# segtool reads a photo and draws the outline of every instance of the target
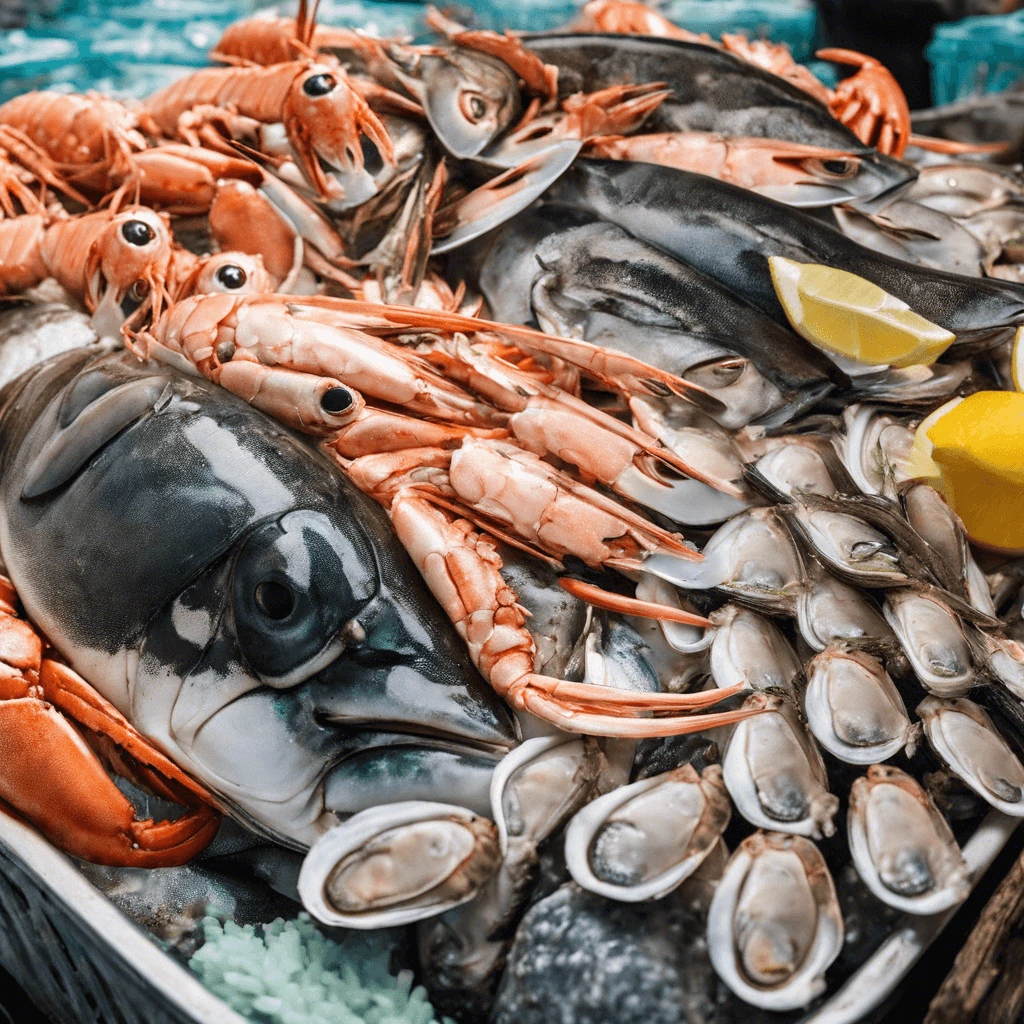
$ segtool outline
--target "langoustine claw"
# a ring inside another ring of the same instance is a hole
[[[136,729],[73,670],[64,664],[15,609],[16,594],[10,580],[0,576],[0,748],[3,754],[3,769],[0,773],[0,797],[67,853],[101,864],[135,867],[171,866],[185,863],[203,850],[214,836],[220,821],[210,794],[151,745]],[[132,805],[110,779],[101,761],[158,795],[186,807],[185,813],[174,821],[139,820]]]

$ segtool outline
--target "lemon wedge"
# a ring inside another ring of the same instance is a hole
[[[1016,332],[1013,340],[1011,352],[1011,374],[1014,387],[1017,391],[1024,391],[1024,345],[1022,341],[1024,337],[1024,327],[1019,327]]]
[[[971,540],[984,546],[1009,553],[1024,554],[1024,392],[979,392],[947,403],[922,422],[916,434],[911,456],[911,468],[915,475],[938,477],[936,482],[962,520]]]
[[[955,335],[918,315],[906,304],[870,281],[848,272],[823,265],[801,263],[782,257],[769,257],[769,267],[777,296],[794,330],[813,344],[827,352],[865,365],[901,367],[932,364],[955,339]]]

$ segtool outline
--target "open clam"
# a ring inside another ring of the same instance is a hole
[[[459,806],[421,801],[409,801],[366,809],[323,835],[312,847],[303,862],[297,887],[306,911],[324,924],[359,929],[374,929],[407,924],[438,914],[473,899],[502,863],[495,823]]]
[[[828,791],[828,778],[821,755],[791,702],[776,696],[758,692],[751,695],[742,706],[761,709],[762,713],[741,721],[732,733],[723,761],[723,775],[726,786],[740,814],[756,827],[814,837],[834,834],[833,818],[839,807],[838,799]]]
[[[862,591],[840,581],[824,570],[818,569],[798,598],[796,612],[801,637],[814,651],[822,651],[832,642],[893,638],[892,630],[871,598]]]
[[[686,589],[718,589],[747,603],[772,610],[786,611],[791,608],[804,576],[802,560],[788,529],[774,508],[755,508],[735,516],[716,531],[703,549],[703,561],[686,561],[655,552],[644,561],[644,570]]]
[[[921,728],[912,724],[898,691],[881,663],[875,658],[859,652],[830,648],[814,658],[808,667],[808,683],[804,698],[805,711],[812,734],[823,747],[840,760],[854,764],[869,764],[884,761],[905,747],[909,757],[913,754]]]
[[[718,843],[732,813],[719,765],[708,765],[700,775],[691,763],[674,770],[616,789],[587,805],[573,817],[566,832],[565,849],[566,864],[575,881],[584,889],[615,900],[631,902],[663,898],[694,872]]]
[[[805,1007],[825,990],[824,972],[841,952],[844,934],[843,919],[830,873],[820,852],[810,840],[797,836],[758,832],[744,840],[733,854],[718,885],[709,910],[707,933],[709,954],[718,976],[745,1002],[768,1010],[783,1011]]]
[[[715,612],[712,619],[716,626],[710,653],[711,672],[717,686],[721,688],[742,684],[756,690],[781,689],[796,699],[795,682],[802,672],[801,662],[787,640],[771,621],[760,614],[731,603]]]
[[[1015,817],[1024,817],[1024,766],[994,726],[990,717],[982,707],[966,698],[942,699],[929,696],[915,710],[924,723],[925,733],[931,746],[956,775],[995,808]]]
[[[915,433],[904,419],[894,416],[881,407],[864,403],[850,406],[843,412],[846,435],[842,452],[844,462],[852,477],[863,492],[895,498],[897,485],[910,476],[909,459]]]
[[[883,606],[884,615],[896,634],[918,679],[928,692],[941,697],[961,696],[973,685],[975,673],[969,645],[958,617],[940,597],[927,591],[907,588],[890,591],[886,596]]]
[[[537,737],[523,742],[502,760],[494,771],[491,784],[492,813],[497,830],[500,851],[503,857],[507,857],[510,845],[524,840],[534,848],[565,821],[589,795],[599,773],[600,754],[593,739],[557,735]]]
[[[854,864],[861,878],[874,895],[892,907],[912,914],[931,915],[950,909],[964,900],[970,891],[968,869],[948,824],[919,783],[906,773],[894,766],[872,765],[865,776],[856,780],[851,790],[848,820],[848,838]]]

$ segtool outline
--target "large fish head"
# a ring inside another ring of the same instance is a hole
[[[279,842],[301,849],[344,816],[375,804],[407,799],[443,799],[486,811],[490,772],[516,740],[510,712],[472,667],[464,647],[393,535],[384,512],[299,438],[229,393],[163,366],[140,364],[127,354],[74,353],[48,361],[3,392],[0,426],[4,454],[0,490],[0,548],[29,616],[76,669],[150,740],[215,793],[228,813]]]

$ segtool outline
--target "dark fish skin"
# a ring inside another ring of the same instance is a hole
[[[956,334],[959,341],[997,341],[1006,338],[1024,319],[1024,286],[1008,282],[963,277],[906,263],[864,248],[818,220],[792,208],[707,176],[645,164],[595,160],[580,160],[546,193],[545,200],[568,204],[617,225],[707,275],[772,316],[780,325],[789,323],[774,291],[767,260],[774,255],[836,267],[867,278],[909,305],[914,311]]]
[[[159,364],[93,348],[75,350],[41,363],[0,391],[0,545],[6,567],[31,618],[68,661],[186,769],[204,780],[243,821],[291,846],[309,845],[323,817],[322,781],[351,757],[365,767],[364,800],[374,783],[370,752],[380,750],[379,767],[393,762],[396,748],[445,754],[444,765],[479,775],[478,757],[513,745],[515,734],[509,710],[473,667],[463,644],[392,532],[386,513],[301,438],[222,388]],[[292,596],[282,615],[259,596],[269,581]]]
[[[550,204],[518,217],[499,233],[480,269],[480,286],[496,318],[527,322],[534,317],[530,299],[537,284],[548,286],[553,303],[564,297],[565,316],[584,328],[583,337],[591,341],[589,330],[595,312],[615,317],[619,325],[613,336],[599,340],[671,372],[684,372],[695,360],[681,361],[697,344],[716,346],[751,359],[760,371],[785,393],[811,388],[820,397],[829,390],[828,383],[843,377],[826,357],[793,332],[703,274],[639,240],[617,226],[596,220],[580,223],[579,213],[566,206]]]
[[[646,120],[644,132],[703,131],[727,135],[778,139],[862,154],[889,171],[893,188],[916,177],[915,169],[865,146],[850,130],[833,118],[825,106],[785,80],[717,48],[684,41],[628,35],[578,33],[528,36],[523,42],[544,61],[559,67],[559,93],[562,98],[577,92],[590,92],[613,85],[665,82],[673,93]]]

